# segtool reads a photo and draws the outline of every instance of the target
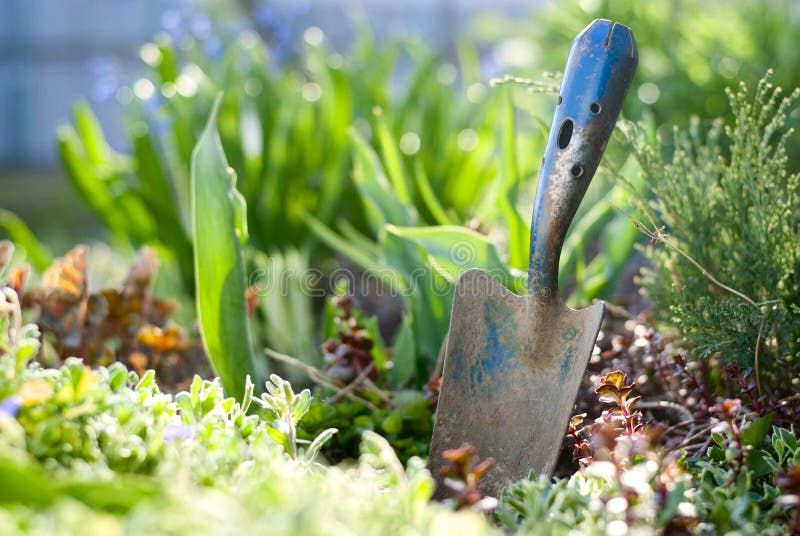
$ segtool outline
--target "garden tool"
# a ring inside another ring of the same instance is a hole
[[[558,456],[580,384],[604,315],[603,302],[576,311],[566,306],[558,291],[559,257],[568,228],[598,166],[615,125],[638,62],[638,52],[630,28],[607,20],[596,20],[575,37],[568,56],[538,181],[531,227],[527,295],[517,296],[482,270],[472,269],[463,273],[456,285],[437,411],[428,464],[438,481],[436,498],[446,497],[441,469],[446,465],[441,453],[470,443],[482,458],[494,457],[495,463],[477,484],[481,493],[495,497],[505,485],[527,477],[531,470],[540,475],[551,475]]]

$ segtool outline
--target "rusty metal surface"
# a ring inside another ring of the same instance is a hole
[[[638,58],[632,33],[627,27],[599,19],[587,27],[572,43],[539,178],[531,228],[531,251],[527,296],[516,296],[481,270],[466,271],[457,283],[445,356],[442,386],[428,464],[437,480],[442,466],[441,451],[471,443],[482,458],[493,457],[497,462],[480,483],[482,493],[496,496],[504,485],[526,477],[531,470],[539,474],[552,474],[579,386],[605,311],[602,302],[578,311],[566,307],[558,293],[558,263],[566,232],[602,157],[634,74]],[[443,486],[437,485],[436,497],[445,497]]]

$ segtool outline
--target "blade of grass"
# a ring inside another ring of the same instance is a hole
[[[416,160],[414,164],[416,182],[417,188],[426,207],[430,212],[436,223],[443,225],[451,225],[455,223],[449,217],[433,191],[421,160]]]
[[[518,197],[518,188],[520,180],[517,158],[514,110],[513,100],[510,85],[500,89],[505,92],[502,116],[503,125],[502,130],[502,191],[498,199],[499,206],[508,228],[509,238],[509,263],[513,268],[526,269],[529,254],[528,231],[527,226],[515,208],[515,204]]]
[[[411,185],[406,175],[397,143],[387,125],[383,110],[377,107],[373,111],[377,126],[377,136],[380,143],[381,152],[388,177],[398,197],[402,203],[408,205],[412,204],[412,196]]]
[[[354,129],[351,129],[351,136],[355,150],[353,178],[363,203],[368,220],[374,232],[378,234],[385,224],[390,223],[398,225],[413,225],[416,220],[416,212],[413,205],[401,203],[397,193],[387,179],[382,165],[375,152]]]
[[[309,227],[314,234],[324,243],[333,250],[354,262],[364,269],[374,269],[380,266],[378,259],[364,252],[361,248],[357,247],[311,215],[306,215],[306,220]]]

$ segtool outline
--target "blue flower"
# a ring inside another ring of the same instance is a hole
[[[13,419],[16,418],[19,409],[21,405],[21,399],[15,396],[11,396],[3,400],[0,404],[0,417],[6,416]]]
[[[195,435],[195,431],[194,427],[180,423],[173,423],[175,424],[170,424],[164,429],[163,440],[168,443],[178,439],[190,441],[194,439]]]

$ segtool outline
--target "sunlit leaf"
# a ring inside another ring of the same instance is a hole
[[[215,127],[220,98],[218,97],[210,114],[207,126],[194,151],[192,161],[192,211],[197,309],[203,343],[215,371],[219,376],[227,393],[239,400],[243,396],[246,376],[257,377],[247,317],[246,294],[247,284],[242,246],[241,220],[237,220],[237,203],[243,202],[235,188],[235,174],[227,165]]]

